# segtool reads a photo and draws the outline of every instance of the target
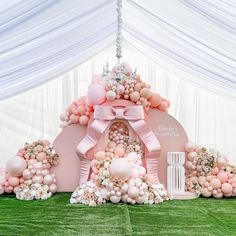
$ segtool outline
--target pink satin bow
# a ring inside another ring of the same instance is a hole
[[[77,152],[80,158],[81,162],[80,185],[86,182],[88,178],[90,170],[90,161],[86,155],[88,151],[96,145],[100,137],[107,128],[112,120],[117,119],[122,119],[127,120],[129,124],[133,129],[145,145],[147,149],[146,160],[147,172],[155,182],[159,182],[157,172],[157,167],[158,157],[161,149],[160,144],[153,132],[149,128],[144,119],[144,112],[142,106],[124,106],[126,107],[118,106],[116,107],[112,106],[96,105],[94,112],[94,119],[88,127],[87,131],[87,135],[81,140],[77,147]]]

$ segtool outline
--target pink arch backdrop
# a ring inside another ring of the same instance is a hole
[[[78,144],[86,134],[86,127],[79,125],[72,125],[63,129],[63,131],[58,135],[53,144],[53,146],[60,157],[60,164],[55,168],[53,170],[57,177],[58,191],[74,191],[78,187],[80,178],[80,161],[78,156],[76,152],[76,148]],[[160,182],[166,186],[167,180],[167,161],[166,157],[167,152],[184,152],[184,145],[188,142],[188,138],[184,129],[179,122],[170,115],[168,113],[162,112],[156,109],[150,109],[146,118],[146,121],[148,125],[152,130],[158,139],[161,145],[161,152],[159,157],[158,168],[158,174]],[[89,155],[93,155],[96,151],[104,147],[104,140],[106,140],[106,132],[105,132],[98,143],[94,148],[89,151]]]

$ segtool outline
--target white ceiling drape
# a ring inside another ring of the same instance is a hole
[[[0,100],[5,99],[35,87],[73,68],[115,41],[116,21],[115,0],[39,0],[35,1],[27,0],[15,0],[11,3],[7,3],[0,10]],[[236,18],[236,1],[208,0],[197,1],[193,0],[123,0],[124,38],[162,67],[198,86],[236,98],[236,36],[235,32]]]
[[[116,29],[115,2],[110,0],[81,0],[77,1],[71,0],[39,0],[35,1],[29,0],[24,0],[0,13],[0,99],[4,99],[33,88],[60,75],[81,63],[100,51],[108,45],[114,42]]]

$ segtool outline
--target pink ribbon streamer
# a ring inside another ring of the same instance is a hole
[[[121,106],[113,107],[115,106],[96,105],[94,112],[94,119],[88,127],[87,131],[87,135],[81,140],[77,147],[77,153],[80,158],[81,162],[80,185],[84,183],[88,180],[90,169],[90,161],[87,156],[87,152],[96,145],[99,139],[109,125],[112,120],[117,119],[122,119],[127,120],[129,124],[133,129],[145,145],[147,149],[146,159],[147,173],[155,182],[159,182],[158,177],[157,171],[158,157],[160,153],[161,148],[160,144],[158,140],[154,134],[150,129],[146,123],[144,119],[144,112],[142,106]]]

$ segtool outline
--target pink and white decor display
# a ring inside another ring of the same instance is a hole
[[[216,150],[198,146],[192,143],[188,143],[184,146],[187,153],[186,171],[186,190],[196,193],[205,197],[212,197],[218,198],[236,196],[236,166],[230,164],[225,156],[223,156]]]
[[[25,146],[18,151],[15,157],[10,158],[7,163],[5,168],[0,171],[0,194],[6,193],[10,193],[14,192],[16,194],[16,198],[22,200],[45,199],[49,198],[54,193],[58,190],[57,189],[55,174],[49,172],[51,167],[58,164],[58,156],[55,151],[47,140],[40,140],[34,142],[30,144],[26,143]]]
[[[140,76],[133,72],[127,63],[123,63],[116,66],[109,72],[108,67],[102,76],[95,76],[91,85],[89,86],[87,96],[82,97],[70,105],[65,114],[60,117],[62,121],[61,127],[66,131],[70,126],[75,124],[87,127],[77,145],[75,150],[80,159],[79,179],[80,183],[78,188],[73,193],[71,199],[71,203],[82,203],[88,205],[95,205],[110,201],[114,203],[125,202],[133,204],[138,203],[143,203],[150,204],[157,203],[170,198],[163,184],[160,183],[158,175],[158,159],[161,155],[162,149],[158,136],[159,134],[164,140],[172,135],[176,141],[179,137],[178,125],[174,127],[162,125],[156,131],[149,127],[154,126],[156,121],[148,122],[149,110],[158,110],[165,113],[170,104],[169,101],[163,98],[158,94],[151,91],[150,86],[141,80]],[[59,154],[61,159],[63,159],[63,150],[60,145],[53,145]],[[182,142],[182,150],[187,139],[184,138],[184,142]],[[167,165],[160,167],[166,169]]]

